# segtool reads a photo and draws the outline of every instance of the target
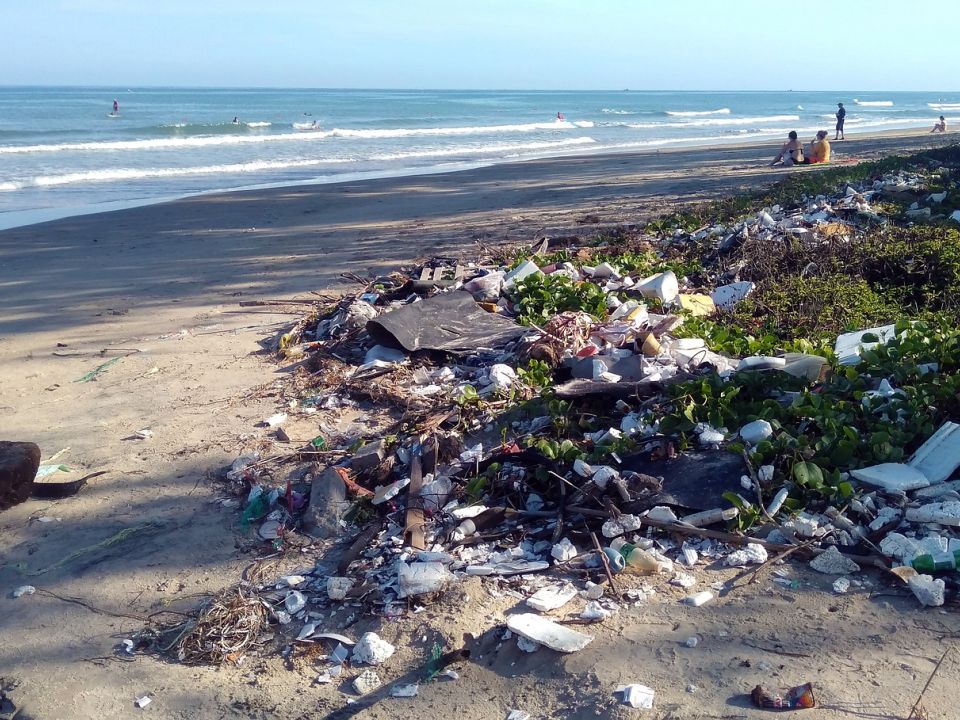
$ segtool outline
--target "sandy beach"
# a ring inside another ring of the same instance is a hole
[[[72,476],[106,470],[76,497],[58,501],[30,500],[0,514],[0,676],[19,680],[25,717],[117,719],[135,713],[133,698],[153,693],[153,717],[323,717],[334,707],[335,688],[317,686],[275,658],[239,668],[193,668],[141,658],[131,663],[115,658],[114,647],[162,606],[188,611],[200,597],[234,584],[253,556],[236,530],[236,511],[218,506],[209,476],[264,439],[257,423],[277,410],[274,367],[261,346],[294,318],[285,307],[240,307],[241,300],[309,298],[312,291],[333,292],[352,282],[342,274],[375,275],[422,256],[471,254],[475,243],[516,242],[646,220],[677,205],[715,198],[775,182],[793,170],[768,166],[779,144],[556,158],[449,173],[197,196],[169,203],[76,217],[0,231],[0,438],[38,442],[46,459],[59,451]],[[516,657],[508,669],[471,663],[457,686],[435,684],[413,701],[365,710],[362,718],[459,715],[463,719],[503,717],[508,707],[539,708],[539,716],[598,717],[593,698],[607,697],[611,685],[633,681],[672,687],[658,707],[678,718],[761,717],[760,711],[726,704],[732,692],[762,674],[776,686],[788,666],[809,665],[809,675],[859,710],[811,710],[809,717],[888,717],[879,707],[908,707],[931,669],[936,638],[955,631],[949,618],[918,611],[900,598],[842,597],[824,614],[822,597],[798,595],[788,600],[759,584],[743,591],[728,605],[681,616],[673,606],[651,606],[635,624],[623,616],[587,651],[548,666],[535,656]],[[834,166],[949,144],[955,137],[922,132],[853,136],[833,144]],[[441,623],[447,633],[483,632],[491,604],[475,616],[448,605],[390,624],[383,633],[391,640]],[[114,548],[85,550],[127,528],[136,528],[137,540]],[[12,601],[10,590],[26,582],[63,597],[39,594]],[[782,642],[802,639],[803,659],[776,652]],[[948,717],[949,697],[932,694],[927,708]],[[706,639],[694,655],[678,645],[693,633]],[[113,358],[120,358],[90,383],[77,380]],[[413,670],[424,649],[410,647],[401,656]],[[614,708],[604,717],[633,717],[636,711]],[[317,428],[302,424],[296,439],[311,438]],[[140,429],[153,430],[149,440],[130,439]],[[471,583],[464,594],[483,595],[479,583]],[[692,696],[684,689],[692,683],[706,689]]]

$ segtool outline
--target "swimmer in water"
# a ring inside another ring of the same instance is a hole
[[[117,99],[114,99],[113,104],[113,114],[115,115],[119,114],[119,104]]]

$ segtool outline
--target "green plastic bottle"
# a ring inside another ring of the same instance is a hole
[[[913,568],[922,573],[928,573],[939,572],[957,569],[960,564],[960,550],[956,550],[952,552],[941,552],[937,553],[920,555],[914,558],[910,563]]]

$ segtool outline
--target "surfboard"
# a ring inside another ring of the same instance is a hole
[[[120,117],[120,113],[110,113],[106,115],[109,118],[118,118]]]

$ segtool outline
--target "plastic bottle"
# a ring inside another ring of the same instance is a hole
[[[934,572],[954,570],[960,565],[960,550],[956,550],[952,552],[941,552],[930,554],[925,554],[917,556],[910,562],[911,566],[919,572],[928,574]]]
[[[502,522],[506,514],[505,508],[493,508],[483,511],[474,517],[463,520],[451,533],[451,541],[458,542],[464,540],[465,538],[473,535],[479,531],[495,526]]]
[[[644,575],[655,574],[659,571],[660,565],[659,561],[652,555],[648,552],[630,543],[624,543],[617,548],[624,560],[627,571]]]

